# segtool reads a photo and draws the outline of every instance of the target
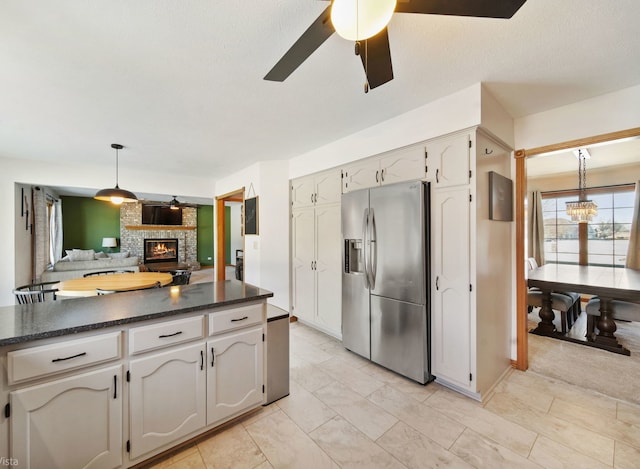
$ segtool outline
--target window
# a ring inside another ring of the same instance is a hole
[[[612,266],[623,267],[625,263],[633,214],[634,194],[634,185],[624,185],[587,189],[587,197],[598,204],[598,213],[588,225],[586,232],[586,242],[582,240],[588,251],[588,265]],[[578,191],[542,192],[542,205],[545,240],[545,262],[552,263],[578,264],[581,243],[578,223],[572,222],[566,214],[566,201],[577,200]]]

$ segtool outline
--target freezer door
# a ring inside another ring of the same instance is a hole
[[[365,242],[366,222],[368,214],[369,190],[363,190],[346,194],[342,196],[342,270],[342,339],[344,347],[366,358],[370,359],[370,318],[369,293],[365,265]]]
[[[372,361],[423,384],[431,380],[430,374],[427,312],[425,306],[402,302],[372,295],[371,300],[371,357]]]
[[[426,292],[426,263],[425,248],[428,244],[426,237],[425,191],[427,187],[424,183],[418,181],[409,183],[402,183],[370,189],[371,249],[371,263],[374,281],[372,294],[416,304],[425,304]]]

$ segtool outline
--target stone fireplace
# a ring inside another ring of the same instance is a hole
[[[178,262],[179,257],[178,254],[178,238],[171,239],[163,238],[146,238],[144,241],[144,263],[169,262]]]
[[[120,226],[121,250],[129,251],[132,256],[138,256],[141,262],[147,263],[145,240],[166,240],[177,241],[176,255],[178,263],[187,263],[191,269],[198,269],[200,266],[197,260],[197,209],[190,207],[183,208],[183,224],[179,226],[151,225],[143,225],[141,221],[142,217],[142,203],[125,203],[120,206]],[[161,262],[177,262],[174,260],[162,259]]]

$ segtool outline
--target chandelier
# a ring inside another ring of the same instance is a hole
[[[586,158],[582,150],[578,149],[578,153],[579,167],[578,171],[579,183],[579,200],[576,201],[566,202],[566,214],[571,217],[571,222],[583,223],[587,223],[591,221],[593,217],[597,215],[597,204],[591,200],[586,200],[586,166],[585,162]]]

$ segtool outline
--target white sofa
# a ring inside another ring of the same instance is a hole
[[[67,256],[60,261],[54,264],[52,268],[43,272],[40,278],[41,282],[60,281],[81,277],[87,273],[108,270],[122,270],[139,271],[139,258],[136,256],[129,256],[126,252],[110,254],[96,253],[92,250],[72,250],[67,252]],[[79,253],[76,251],[83,251]]]

